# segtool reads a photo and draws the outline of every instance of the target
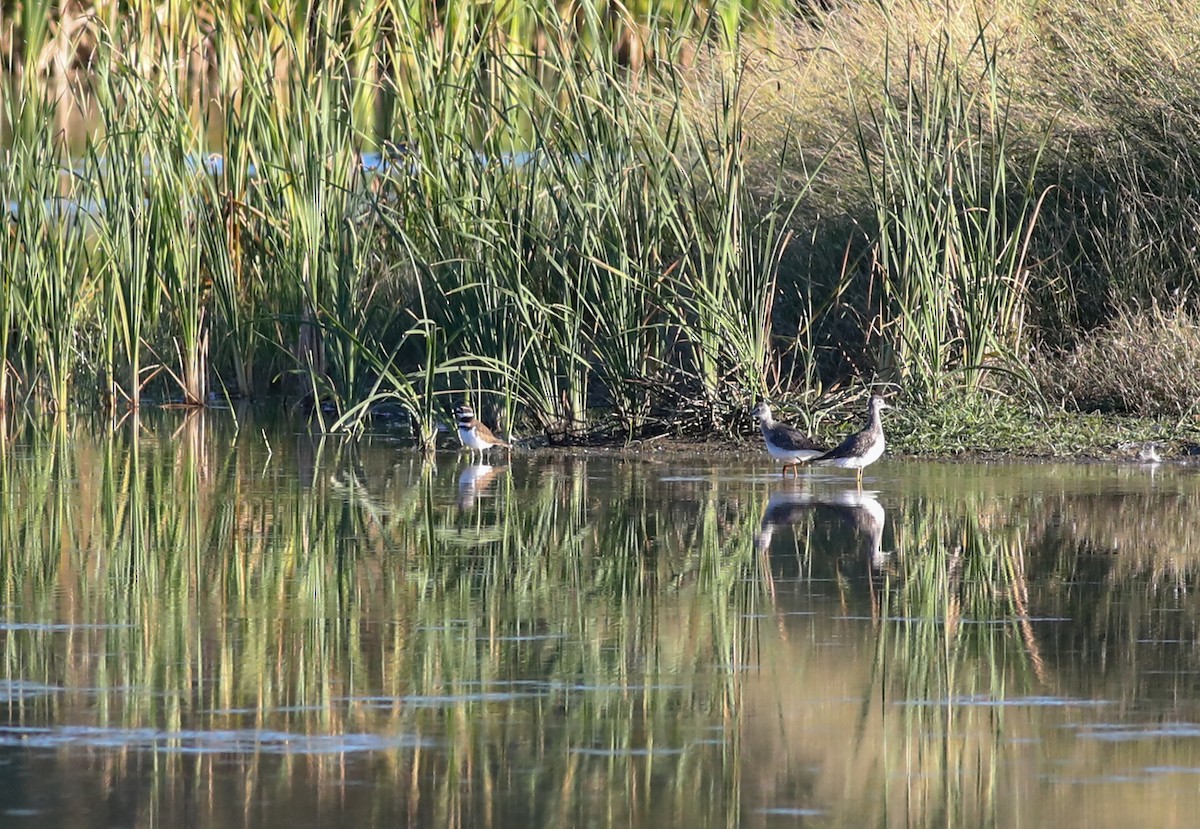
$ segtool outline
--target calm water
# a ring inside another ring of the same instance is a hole
[[[850,475],[823,472],[785,482],[758,455],[621,457],[610,453],[527,453],[484,470],[447,451],[429,468],[384,434],[353,445],[251,424],[167,413],[110,431],[78,426],[62,432],[18,426],[0,451],[0,825],[16,827],[603,826],[1032,827],[1194,826],[1200,811],[1200,601],[1200,470],[1184,466],[877,464],[857,494]]]

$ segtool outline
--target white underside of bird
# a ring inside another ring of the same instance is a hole
[[[774,460],[789,464],[805,461],[816,457],[824,453],[822,450],[811,449],[801,450],[793,450],[781,448],[773,445],[768,438],[766,442],[766,447],[769,454]]]
[[[478,434],[476,429],[472,427],[467,427],[460,425],[458,428],[458,434],[462,444],[472,451],[485,451],[500,444],[493,443],[485,440]]]
[[[883,455],[886,447],[884,439],[880,438],[872,443],[863,455],[855,455],[819,460],[814,462],[821,465],[847,469],[856,469],[863,468],[874,463]]]

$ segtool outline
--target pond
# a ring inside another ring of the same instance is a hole
[[[386,430],[352,444],[249,419],[159,411],[135,424],[11,425],[0,450],[0,825],[16,827],[603,826],[885,826],[1104,827],[1193,825],[1200,810],[1199,475],[1187,465],[929,463],[887,459],[869,469],[860,492],[851,474],[819,469],[785,481],[762,453],[568,450],[518,452],[483,468],[448,450],[426,465]]]

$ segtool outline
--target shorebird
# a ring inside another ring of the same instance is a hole
[[[1162,458],[1157,449],[1157,445],[1153,442],[1144,444],[1137,454],[1136,458],[1139,462],[1144,464],[1155,465],[1162,462]]]
[[[882,425],[881,410],[892,407],[881,396],[877,394],[871,396],[868,405],[868,418],[865,427],[861,430],[848,436],[834,449],[811,459],[810,463],[856,470],[856,483],[861,489],[863,469],[880,458],[885,450],[885,439]]]
[[[761,430],[768,452],[772,458],[783,463],[783,473],[785,477],[788,468],[792,466],[794,475],[797,466],[801,463],[815,458],[825,452],[824,448],[794,427],[775,420],[768,404],[764,401],[758,403],[752,413],[759,421]]]
[[[511,449],[511,445],[497,437],[490,429],[476,418],[473,408],[467,404],[460,404],[454,411],[457,423],[457,432],[463,446],[467,447],[472,452],[479,452],[482,459],[484,452],[494,447]]]

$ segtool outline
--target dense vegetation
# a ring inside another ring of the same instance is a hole
[[[192,402],[282,392],[311,403],[327,428],[354,428],[383,401],[398,400],[425,441],[450,396],[471,395],[516,425],[562,435],[606,427],[634,435],[658,424],[728,426],[755,396],[793,396],[812,412],[850,385],[888,382],[910,399],[935,406],[1004,393],[1021,402],[1176,416],[1190,413],[1200,384],[1192,296],[1200,264],[1196,251],[1200,64],[1191,46],[1200,29],[1185,5],[1133,2],[1121,16],[1092,4],[813,4],[644,4],[444,4],[315,2],[284,14],[260,4],[73,5],[7,1],[0,5],[1,191],[6,227],[0,235],[0,403],[65,410],[70,404],[136,406],[144,399]],[[1136,342],[1138,373],[1110,371]]]

